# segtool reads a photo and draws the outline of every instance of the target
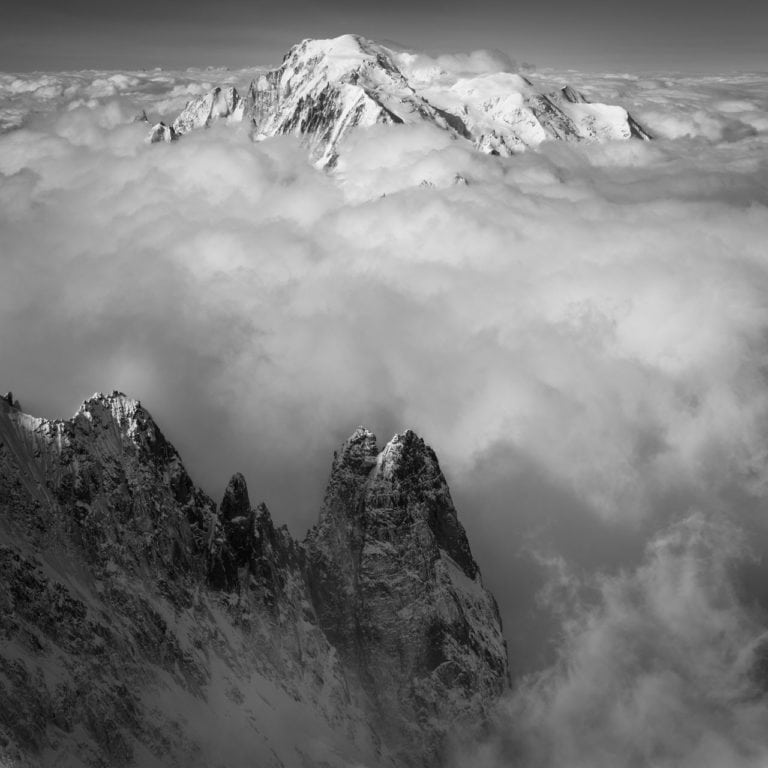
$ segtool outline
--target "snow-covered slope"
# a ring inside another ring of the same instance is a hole
[[[174,137],[223,116],[232,123],[244,121],[257,139],[283,134],[304,135],[319,165],[334,164],[339,144],[351,129],[378,124],[426,122],[450,133],[453,137],[470,141],[482,151],[506,155],[536,146],[548,139],[576,141],[625,140],[633,137],[645,139],[650,137],[622,107],[591,103],[569,86],[550,94],[541,93],[528,78],[508,72],[460,78],[439,70],[426,70],[412,66],[416,58],[353,34],[326,40],[305,40],[289,50],[279,68],[264,74],[252,83],[244,100],[232,89],[218,89],[189,102],[172,126]],[[154,127],[152,135],[166,137]]]
[[[51,421],[26,415],[10,395],[0,398],[0,686],[0,764],[18,766],[308,766],[409,766],[433,764],[451,728],[477,729],[506,683],[506,657],[494,600],[483,588],[433,454],[411,432],[397,438],[354,479],[365,500],[364,599],[380,592],[362,619],[369,634],[355,642],[338,630],[360,606],[345,591],[335,592],[328,575],[350,535],[349,521],[361,511],[338,491],[339,477],[352,470],[335,462],[321,522],[304,547],[275,525],[265,505],[253,506],[243,476],[234,474],[218,507],[191,482],[178,454],[140,403],[119,393],[92,396],[69,421]],[[398,573],[408,563],[420,563],[419,583]],[[421,718],[401,734],[395,726],[404,716]],[[395,632],[399,633],[399,659],[391,647]],[[405,682],[413,675],[414,689],[407,695]],[[390,510],[385,499],[402,499]],[[357,432],[346,446],[360,442]]]
[[[459,135],[467,135],[461,120],[436,108],[418,95],[397,67],[388,49],[358,36],[345,35],[331,40],[306,40],[291,49],[278,69],[264,75],[254,83],[249,93],[251,108],[248,113],[257,138],[289,133],[308,136],[310,145],[322,165],[332,162],[338,143],[351,128],[379,123],[405,123],[426,120]]]

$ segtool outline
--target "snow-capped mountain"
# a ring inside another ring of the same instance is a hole
[[[372,434],[360,427],[337,453],[318,523],[301,544],[283,527],[276,527],[265,505],[253,506],[243,476],[234,474],[218,506],[191,481],[178,454],[140,403],[119,393],[88,398],[72,419],[52,421],[26,415],[10,394],[0,399],[0,762],[22,768],[45,766],[353,766],[428,766],[437,763],[448,737],[469,737],[485,720],[508,681],[506,651],[495,601],[485,589],[434,453],[412,431],[395,436],[380,452]]]
[[[545,140],[594,141],[651,137],[622,107],[589,102],[584,96],[568,86],[554,93],[541,93],[527,77],[509,72],[458,77],[439,70],[426,72],[413,66],[416,56],[396,51],[354,34],[326,40],[305,40],[289,50],[279,68],[265,73],[251,83],[244,98],[233,88],[215,90],[189,102],[170,127],[161,122],[152,129],[151,141],[168,141],[194,128],[205,127],[218,118],[245,123],[256,139],[285,134],[304,136],[319,166],[333,165],[340,142],[352,128],[383,124],[428,122],[485,152],[507,155],[535,147]]]

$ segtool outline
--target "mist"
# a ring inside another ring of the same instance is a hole
[[[651,143],[554,144],[508,159],[485,156],[434,128],[400,125],[360,130],[347,141],[334,171],[317,170],[298,141],[286,137],[253,143],[245,132],[222,124],[169,145],[149,145],[138,113],[171,118],[187,99],[221,82],[247,86],[252,71],[157,72],[88,72],[0,77],[0,380],[35,416],[68,417],[92,391],[120,390],[141,400],[179,451],[194,480],[218,500],[232,472],[244,472],[253,501],[263,499],[297,537],[315,522],[334,448],[360,423],[376,431],[381,442],[407,427],[416,430],[437,452],[485,579],[500,603],[517,683],[488,742],[472,751],[472,765],[587,766],[754,766],[768,757],[765,702],[753,675],[764,630],[768,399],[768,88],[763,77],[744,74],[728,78],[539,72],[535,81],[577,85],[588,97],[624,104],[656,137]],[[491,51],[440,59],[460,73],[512,68],[514,63]]]

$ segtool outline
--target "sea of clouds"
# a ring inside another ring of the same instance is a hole
[[[218,497],[232,471],[244,471],[254,500],[263,498],[297,536],[315,521],[333,449],[361,422],[383,437],[410,426],[437,450],[487,582],[499,599],[518,684],[499,714],[497,733],[469,758],[472,764],[625,768],[636,766],[765,766],[768,756],[766,621],[768,526],[768,79],[764,74],[715,77],[601,75],[543,72],[530,76],[538,84],[573,84],[593,100],[622,104],[657,138],[650,143],[550,144],[511,159],[488,157],[428,126],[377,127],[350,137],[333,172],[316,170],[295,138],[252,142],[245,131],[221,125],[169,145],[149,145],[139,114],[172,119],[188,99],[222,83],[246,87],[253,72],[207,71],[0,75],[0,383],[37,416],[68,416],[91,391],[120,389],[143,401],[178,448],[196,482]],[[450,60],[458,72],[503,68],[509,63],[484,52]]]

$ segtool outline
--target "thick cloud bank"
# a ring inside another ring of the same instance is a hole
[[[643,564],[635,571],[598,579],[591,585],[599,591],[599,606],[590,609],[572,601],[579,588],[570,577],[561,582],[558,598],[567,617],[560,660],[553,668],[522,682],[500,710],[494,740],[462,757],[477,766],[522,765],[534,768],[614,768],[618,766],[647,766],[677,768],[715,768],[763,766],[768,758],[768,708],[765,701],[767,632],[740,604],[731,587],[731,567],[746,554],[742,535],[733,526],[694,514],[655,537],[648,547]]]
[[[435,129],[403,126],[362,130],[349,140],[333,173],[317,171],[293,138],[253,143],[243,131],[221,125],[169,145],[148,145],[137,113],[172,117],[189,97],[220,81],[247,85],[251,72],[0,75],[0,386],[13,389],[27,410],[50,416],[67,415],[93,390],[121,389],[142,399],[180,450],[195,478],[217,496],[234,470],[299,534],[314,520],[333,448],[360,422],[386,437],[405,426],[418,430],[439,453],[487,580],[500,599],[515,670],[529,671],[559,655],[556,666],[518,689],[497,737],[482,752],[491,764],[521,754],[531,766],[756,765],[768,754],[763,700],[750,675],[768,579],[760,569],[766,531],[768,402],[768,84],[764,77],[686,78],[539,74],[534,80],[569,81],[592,98],[623,104],[658,137],[653,143],[553,144],[509,160],[484,156]],[[508,66],[490,53],[417,64],[471,72]]]

